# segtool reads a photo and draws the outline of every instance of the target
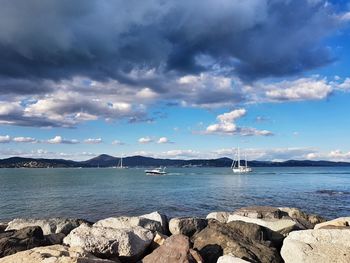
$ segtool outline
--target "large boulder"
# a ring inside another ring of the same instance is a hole
[[[78,246],[99,257],[112,259],[118,256],[122,259],[131,260],[135,260],[141,257],[153,240],[153,233],[149,230],[140,227],[136,227],[127,229],[119,229],[96,226],[89,226],[84,224],[73,230],[64,240],[63,243],[70,246]]]
[[[218,263],[249,263],[249,261],[244,260],[233,256],[231,255],[226,255],[219,257],[219,258],[217,262]]]
[[[303,225],[304,227],[308,229],[312,229],[316,224],[323,222],[327,221],[326,220],[320,216],[313,214],[308,214],[297,208],[285,207],[279,207],[280,210],[285,213],[290,217],[297,221],[299,223]]]
[[[168,234],[169,230],[168,229],[168,219],[166,215],[162,214],[157,211],[151,213],[139,216],[142,218],[144,218],[158,222],[160,222],[161,226],[163,230],[162,233],[164,234]]]
[[[44,236],[41,228],[37,226],[33,227],[27,227],[23,229],[17,230],[13,230],[5,232],[0,234],[0,257],[6,256],[25,250],[33,248],[39,246],[47,245],[47,242]]]
[[[248,207],[239,209],[232,213],[229,217],[227,222],[238,221],[243,221],[249,223],[257,224],[268,228],[281,234],[286,235],[290,232],[294,230],[300,230],[307,229],[307,227],[300,223],[296,220],[292,218],[286,213],[275,207],[254,206],[252,207]]]
[[[81,248],[77,247],[73,247],[71,248],[60,245],[55,245],[53,246],[39,247],[17,253],[0,259],[0,263],[117,263],[117,260],[113,261],[105,259],[101,259],[94,256],[88,253]]]
[[[350,217],[341,217],[332,220],[321,223],[315,225],[314,229],[326,228],[333,227],[349,227],[350,225]]]
[[[69,232],[83,223],[87,223],[87,221],[80,219],[55,218],[50,218],[52,219],[15,219],[9,222],[7,227],[6,230],[16,230],[24,228],[30,226],[40,226],[43,231],[44,235],[47,235],[57,233],[62,233],[66,235],[70,233]]]
[[[206,219],[214,219],[222,223],[226,223],[229,217],[230,213],[228,212],[211,212],[213,213],[209,213],[206,217]]]
[[[207,226],[208,222],[208,220],[200,218],[192,217],[182,217],[178,218],[172,218],[169,222],[169,229],[172,235],[182,234],[187,236],[190,237],[199,232]]]
[[[239,258],[253,262],[272,263],[276,263],[283,262],[278,252],[278,250],[268,238],[271,234],[271,230],[258,225],[239,221],[235,221],[225,224],[215,221],[211,221],[206,228],[193,237],[194,245],[195,249],[199,250],[205,262],[212,263],[216,262],[220,256],[229,254]]]
[[[167,233],[167,221],[159,213],[155,212],[153,213],[137,217],[129,217],[125,216],[117,217],[112,217],[100,220],[96,222],[93,226],[104,227],[108,227],[117,229],[121,229],[137,227],[142,227],[151,231],[156,232]]]
[[[183,235],[174,235],[165,240],[164,244],[159,247],[150,254],[141,260],[142,263],[156,263],[154,262],[161,263],[198,263],[202,262],[200,255],[195,251],[190,248],[190,242],[188,237]]]
[[[298,263],[327,262],[347,263],[350,262],[350,229],[318,229],[314,230],[295,231],[289,234],[283,242],[283,246],[281,250],[281,254],[285,262],[286,263]]]

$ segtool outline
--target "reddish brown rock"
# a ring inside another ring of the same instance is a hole
[[[190,248],[190,242],[188,237],[180,234],[181,235],[174,235],[166,239],[163,245],[159,247],[155,250],[149,255],[143,258],[141,262],[146,263],[156,263],[154,262],[161,263],[198,263],[202,262],[200,255],[195,251]]]

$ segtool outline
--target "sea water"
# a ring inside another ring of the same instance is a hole
[[[260,205],[297,207],[310,213],[315,213],[328,218],[333,218],[343,216],[350,216],[350,167],[309,167],[255,168],[252,173],[239,175],[233,174],[230,168],[169,168],[166,176],[150,176],[145,174],[143,169],[132,168],[128,169],[98,168],[16,169],[0,169],[0,222],[18,218],[72,217],[88,219],[92,221],[111,216],[128,215],[139,215],[155,211],[159,211],[171,217],[176,216],[204,216],[213,211],[232,211],[240,207],[255,205]]]

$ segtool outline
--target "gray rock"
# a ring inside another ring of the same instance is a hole
[[[121,262],[117,260],[117,259],[113,261],[105,259],[101,259],[94,256],[85,251],[81,248],[77,247],[67,247],[60,245],[52,245],[54,246],[39,247],[17,253],[0,259],[0,263],[116,263]]]
[[[160,223],[163,230],[162,233],[164,234],[168,234],[169,231],[168,226],[168,219],[166,215],[162,214],[157,211],[151,213],[139,216],[142,218],[144,218],[155,221]]]
[[[87,221],[80,219],[55,218],[50,218],[52,219],[15,219],[9,222],[6,231],[9,230],[16,230],[24,228],[30,226],[40,226],[43,231],[44,235],[47,235],[57,233],[62,233],[66,235],[70,233],[69,232],[83,223],[87,223]]]
[[[200,251],[205,263],[212,263],[216,262],[220,256],[229,254],[239,258],[253,262],[272,263],[276,263],[283,262],[278,252],[278,250],[268,238],[271,234],[271,230],[261,226],[240,221],[235,221],[225,224],[215,221],[211,221],[206,228],[193,237],[194,248]]]
[[[249,261],[244,260],[233,256],[231,255],[226,255],[219,257],[219,258],[217,262],[218,263],[249,263]]]
[[[47,245],[47,242],[44,236],[41,228],[37,226],[33,227],[27,227],[23,229],[17,230],[13,230],[5,232],[0,234],[0,257],[2,257],[17,253],[17,252],[33,248],[39,246]]]
[[[325,219],[317,215],[312,214],[308,214],[304,212],[297,208],[283,207],[278,208],[283,212],[285,213],[291,218],[299,223],[305,227],[305,229],[310,229],[314,228],[315,225],[319,223],[327,221]]]
[[[350,229],[317,229],[313,230],[296,231],[289,234],[284,241],[281,251],[281,255],[286,263],[297,263],[328,262],[346,263],[350,262]]]
[[[329,227],[349,227],[350,225],[350,217],[339,217],[341,218],[332,219],[334,220],[327,221],[320,223],[316,224],[314,228],[317,229]]]
[[[164,244],[159,247],[146,257],[142,259],[141,263],[198,263],[202,262],[200,255],[195,251],[190,248],[190,242],[188,237],[183,235],[173,235],[165,240]]]
[[[183,217],[179,218],[172,218],[169,222],[169,229],[172,235],[182,234],[187,236],[190,237],[199,232],[203,229],[208,225],[208,220],[200,218],[190,217]]]
[[[137,227],[141,227],[152,231],[153,232],[159,232],[164,233],[165,229],[161,221],[156,221],[152,219],[149,219],[145,217],[132,217],[123,216],[119,217],[112,217],[100,220],[96,222],[93,226],[102,227],[108,227],[116,229],[121,229]]]
[[[222,223],[226,223],[229,217],[230,213],[228,212],[213,212],[209,214],[208,214],[206,218],[207,219],[214,219]]]
[[[122,259],[131,260],[136,260],[142,256],[153,240],[153,233],[149,230],[140,227],[136,227],[128,229],[119,229],[96,226],[89,226],[84,224],[73,230],[64,240],[63,243],[70,246],[77,246],[82,248],[98,257],[113,259],[114,257],[118,256]]]

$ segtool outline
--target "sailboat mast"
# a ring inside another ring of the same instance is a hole
[[[121,156],[121,169],[123,166],[123,158]]]
[[[240,150],[238,146],[238,168],[240,168]]]
[[[248,167],[247,164],[247,156],[245,152],[245,167],[247,168]]]

